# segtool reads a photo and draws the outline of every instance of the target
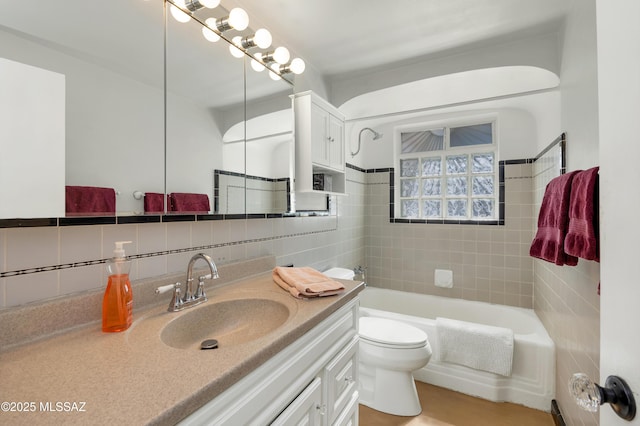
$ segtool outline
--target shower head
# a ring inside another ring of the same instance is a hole
[[[370,130],[374,133],[373,140],[377,140],[381,138],[383,135],[383,134],[371,129]]]
[[[364,127],[364,128],[360,130],[358,138],[358,147],[356,151],[355,152],[351,152],[352,157],[356,156],[360,150],[362,133],[367,130],[373,133],[373,140],[377,140],[381,138],[383,134],[376,131],[371,128],[368,127]]]

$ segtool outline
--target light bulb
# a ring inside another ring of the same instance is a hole
[[[232,44],[229,45],[229,48],[231,55],[237,58],[241,58],[244,56],[244,52],[236,46],[241,45],[242,36],[237,36],[232,39]]]
[[[208,26],[202,26],[202,33],[205,39],[211,42],[216,42],[220,40],[220,36],[214,31],[209,28],[210,27],[216,27],[216,23],[214,18],[209,18],[205,20],[205,24]]]
[[[289,50],[285,47],[279,46],[281,47],[276,48],[272,56],[275,61],[280,64],[285,64],[289,61],[290,57],[290,55]]]
[[[175,5],[171,4],[170,9],[171,15],[179,22],[184,23],[189,22],[191,18],[189,14],[183,10],[186,9],[185,0],[176,0]]]
[[[294,58],[291,62],[289,66],[289,68],[293,74],[302,74],[304,71],[306,66],[304,61],[300,58]]]
[[[250,63],[254,71],[258,72],[262,72],[265,68],[265,66],[257,60],[262,60],[262,54],[258,52],[253,56],[257,59],[252,59]]]
[[[272,80],[276,81],[281,80],[281,78],[277,73],[272,70],[269,70],[269,76]]]
[[[198,0],[200,4],[205,7],[211,9],[215,8],[220,4],[220,0]]]
[[[272,38],[271,33],[267,30],[263,28],[257,30],[253,38],[254,42],[259,48],[264,49],[270,47],[272,42]]]
[[[249,18],[247,13],[243,9],[239,8],[235,8],[230,11],[229,18],[229,25],[233,28],[239,31],[243,31],[248,27],[249,23]]]

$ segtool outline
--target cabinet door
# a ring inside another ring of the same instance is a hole
[[[340,118],[330,115],[329,118],[329,152],[330,162],[329,166],[336,169],[343,170],[345,166],[344,153],[344,123]]]
[[[292,425],[319,426],[321,423],[323,411],[322,400],[322,378],[316,377],[305,389],[272,423],[272,425],[284,425],[288,426]]]
[[[359,396],[358,391],[354,392],[348,405],[347,406],[332,425],[333,426],[357,426],[359,423],[359,406],[358,404],[359,400]]]
[[[329,166],[330,164],[329,150],[330,146],[329,144],[330,138],[328,131],[329,127],[329,115],[327,111],[312,103],[311,106],[311,148],[312,162],[320,165]]]
[[[357,336],[325,367],[324,380],[327,391],[326,397],[327,415],[330,423],[332,423],[351,401],[354,394],[357,394],[358,366],[358,339]]]

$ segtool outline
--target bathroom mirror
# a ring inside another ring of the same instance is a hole
[[[255,72],[249,56],[235,57],[230,54],[229,44],[222,40],[212,42],[203,36],[202,22],[208,18],[222,18],[227,12],[217,9],[200,9],[189,22],[181,23],[167,14],[167,192],[194,192],[211,200],[210,212],[221,214],[283,213],[287,211],[287,193],[285,182],[290,179],[289,156],[282,158],[288,164],[276,173],[272,160],[280,158],[272,152],[279,148],[268,139],[273,129],[265,128],[264,123],[273,125],[271,111],[284,108],[291,112],[289,95],[293,92],[291,84],[280,79],[273,81],[266,70]],[[293,144],[290,129],[287,144]],[[182,161],[174,163],[170,159],[175,156]],[[255,119],[262,124],[255,125]]]
[[[0,188],[10,188],[14,197],[0,212],[0,219],[55,217],[65,217],[62,188],[57,190],[58,202],[49,202],[45,197],[44,182],[54,181],[53,174],[36,165],[59,162],[51,169],[64,178],[65,185],[113,188],[116,195],[117,216],[141,216],[144,212],[142,194],[171,192],[208,194],[211,202],[209,213],[214,211],[214,170],[227,168],[221,138],[235,124],[246,121],[245,114],[260,115],[290,106],[291,85],[283,81],[272,81],[265,72],[256,74],[250,67],[250,57],[235,58],[230,55],[226,42],[211,43],[205,40],[197,23],[178,24],[167,13],[166,64],[167,77],[165,94],[164,24],[163,2],[116,0],[105,1],[68,0],[62,3],[43,0],[16,3],[0,0],[4,11],[0,18],[0,57],[63,77],[65,113],[63,119],[64,157],[57,160],[50,154],[61,151],[62,145],[37,160],[38,150],[30,150],[13,160],[18,171],[11,176],[0,174]],[[261,175],[261,170],[251,171],[244,168],[248,158],[264,158],[263,146],[246,144],[241,140],[232,160],[240,174]],[[242,188],[232,198],[239,207],[232,213],[247,213]],[[15,147],[16,139],[2,134],[1,143]],[[11,208],[35,199],[27,211]],[[25,190],[26,176],[32,178],[34,190]],[[21,114],[31,118],[25,125],[36,126],[35,114]],[[261,213],[274,212],[270,206]],[[167,103],[165,137],[165,99]],[[251,212],[259,212],[260,207],[251,208]],[[213,11],[215,17],[225,11]]]
[[[226,109],[231,105],[243,104],[245,95],[243,59],[231,56],[226,41],[210,42],[202,36],[202,25],[194,20],[184,23],[179,22],[167,13],[166,81],[167,105],[166,127],[167,131],[166,148],[167,158],[166,173],[167,193],[194,193],[206,198],[209,203],[208,209],[201,205],[195,212],[210,213],[213,209],[214,194],[213,189],[214,171],[223,167],[222,133],[227,125]],[[244,213],[244,187],[233,193],[237,204],[243,208],[236,213]],[[244,173],[244,158],[238,157],[235,172]],[[169,213],[182,213],[174,205]],[[238,138],[244,145],[244,132]],[[244,156],[244,148],[238,152]]]
[[[133,2],[125,0],[98,1],[68,0],[61,2],[38,0],[17,3],[1,0],[3,12],[0,16],[0,56],[23,68],[60,76],[62,86],[59,101],[63,108],[58,123],[62,142],[57,149],[62,155],[60,161],[50,157],[51,153],[35,149],[12,156],[11,160],[22,173],[0,180],[0,191],[7,192],[17,188],[18,192],[0,218],[65,217],[65,185],[112,188],[115,198],[116,211],[96,210],[91,215],[126,215],[139,213],[141,204],[133,196],[134,190],[143,189],[164,192],[163,8],[160,2]],[[14,102],[8,107],[15,112],[8,120],[22,122],[12,137],[2,134],[3,153],[7,147],[31,144],[34,136],[42,137],[44,146],[53,142],[47,129],[40,130],[41,114],[34,113],[32,107],[38,105],[38,97],[50,90],[42,87],[32,101],[16,111]],[[57,183],[56,200],[47,200],[44,195],[50,191],[46,187],[54,172],[35,165],[55,163],[53,170],[63,176]],[[25,200],[41,200],[28,211],[19,208]],[[24,191],[24,181],[35,181],[31,190]],[[19,88],[24,96],[28,96],[29,84]],[[27,138],[24,132],[33,130]]]

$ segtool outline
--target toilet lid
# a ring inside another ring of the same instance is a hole
[[[424,346],[427,341],[427,334],[418,328],[402,322],[384,318],[372,317],[361,317],[359,320],[359,334],[361,338],[375,343],[402,348],[415,348]]]

